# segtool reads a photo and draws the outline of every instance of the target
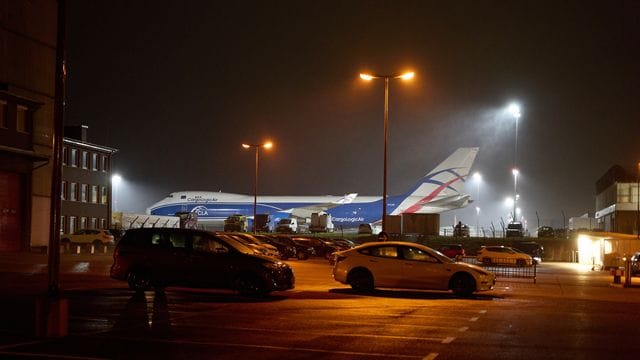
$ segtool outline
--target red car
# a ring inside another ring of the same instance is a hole
[[[445,255],[450,258],[455,259],[459,256],[465,256],[465,252],[463,246],[460,244],[443,244],[438,248],[438,252],[439,251]]]

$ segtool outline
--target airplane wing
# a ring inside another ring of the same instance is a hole
[[[327,211],[329,209],[342,205],[351,203],[357,197],[357,193],[351,193],[347,194],[341,198],[331,202],[310,205],[293,208],[281,211],[282,212],[288,213],[296,217],[307,218],[311,217],[312,213],[319,213]]]

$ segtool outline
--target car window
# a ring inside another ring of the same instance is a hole
[[[226,245],[214,239],[198,234],[193,236],[193,249],[197,251],[209,252],[214,253],[228,253],[229,249]]]
[[[398,250],[396,246],[378,246],[364,249],[360,252],[372,256],[392,258],[397,258],[398,254]]]
[[[432,263],[436,263],[440,262],[434,257],[430,254],[420,249],[411,247],[401,247],[403,258],[406,260],[419,261]]]
[[[173,247],[171,241],[166,233],[162,232],[158,233],[153,233],[151,237],[151,244],[153,247],[164,248],[169,248]]]
[[[186,248],[187,233],[178,232],[176,233],[171,233],[170,236],[170,243],[171,241],[173,247],[178,248]]]

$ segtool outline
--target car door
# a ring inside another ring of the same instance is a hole
[[[200,287],[222,288],[230,285],[233,279],[234,260],[238,255],[231,247],[219,239],[208,234],[203,233],[192,235],[192,247],[188,257],[188,271],[190,275],[189,278],[192,285]]]
[[[400,248],[400,254],[402,261],[402,266],[403,274],[405,278],[404,282],[408,288],[423,289],[444,290],[448,289],[448,282],[451,275],[451,268],[445,264],[428,252],[416,247],[406,246]]]
[[[398,256],[398,247],[394,245],[381,245],[365,249],[367,250],[362,252],[365,256],[363,265],[370,270],[374,278],[375,286],[378,287],[404,287],[404,279],[401,261]]]

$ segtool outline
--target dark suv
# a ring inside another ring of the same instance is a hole
[[[229,236],[192,229],[158,228],[129,229],[114,249],[114,262],[109,273],[113,279],[128,281],[129,287],[137,291],[142,291],[152,288],[161,289],[167,286],[178,286],[233,289],[245,295],[260,295],[275,291],[287,290],[294,288],[294,276],[290,266],[269,257],[258,255],[251,249]]]

